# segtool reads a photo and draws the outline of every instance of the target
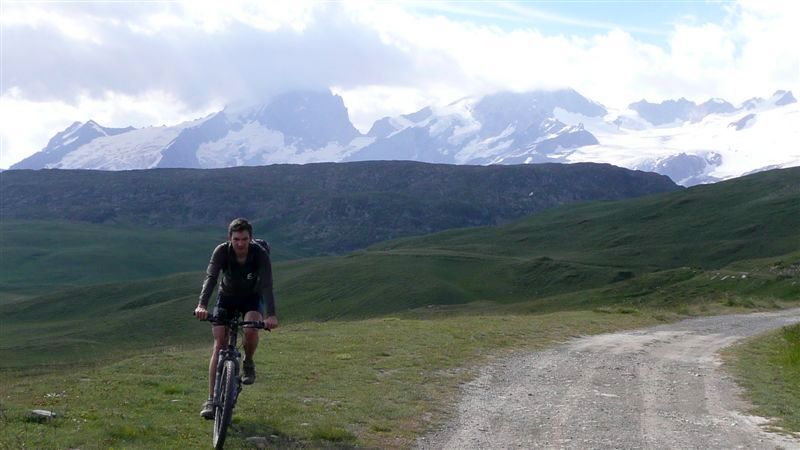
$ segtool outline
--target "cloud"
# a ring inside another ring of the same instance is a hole
[[[288,89],[331,88],[343,96],[356,125],[364,131],[379,117],[412,112],[431,103],[442,104],[470,95],[476,96],[495,91],[569,87],[609,106],[622,107],[641,98],[656,101],[684,96],[699,101],[718,96],[735,102],[781,89],[800,90],[800,56],[793,42],[800,42],[798,2],[766,2],[750,0],[720,5],[728,11],[724,20],[711,23],[695,17],[674,24],[671,32],[653,31],[661,43],[644,42],[635,37],[648,32],[647,27],[623,28],[610,23],[551,14],[518,2],[495,3],[333,2],[202,1],[153,3],[147,2],[4,3],[2,16],[2,101],[0,131],[3,147],[0,167],[42,148],[53,134],[76,120],[94,119],[107,126],[147,125],[195,117],[234,101],[261,101]],[[580,27],[549,35],[530,25],[528,21]]]
[[[800,54],[790,42],[800,41],[797,24],[800,18],[794,2],[745,2],[728,6],[726,19],[721,23],[708,23],[691,16],[685,23],[676,23],[659,46],[639,40],[627,30],[601,21],[573,21],[583,27],[596,27],[604,30],[586,39],[577,33],[543,34],[535,28],[503,28],[492,23],[479,24],[474,21],[458,21],[444,15],[418,15],[396,4],[360,8],[353,13],[357,21],[380,31],[382,40],[421,58],[437,57],[450,62],[443,67],[458,67],[455,73],[431,73],[426,79],[448,79],[466,93],[480,94],[492,90],[526,90],[568,86],[610,106],[622,107],[643,97],[656,101],[681,97],[704,101],[710,97],[725,97],[733,101],[741,101],[751,96],[769,94],[776,89],[800,89],[798,73]],[[503,17],[514,11],[522,18],[531,15],[561,23],[570,21],[560,16],[543,14],[511,2],[502,11]],[[456,12],[474,17],[477,10],[459,4]],[[632,30],[641,33],[642,29],[638,27]]]
[[[182,20],[174,12],[159,7],[153,14],[135,16],[140,22],[114,17],[87,21],[90,29],[79,36],[65,32],[64,24],[73,22],[71,17],[54,18],[51,12],[49,21],[5,26],[4,45],[5,89],[16,88],[26,97],[35,101],[62,100],[72,103],[82,96],[98,97],[109,91],[132,95],[159,90],[171,92],[189,106],[200,107],[218,99],[229,100],[252,96],[265,97],[290,89],[305,88],[326,88],[334,84],[345,86],[357,84],[409,83],[413,79],[409,57],[400,50],[382,43],[373,29],[352,26],[338,17],[335,7],[312,27],[278,27],[250,17],[248,22],[238,21],[208,22],[213,15],[203,10],[191,20]],[[262,28],[254,28],[253,22],[260,24]]]
[[[800,2],[759,2],[747,0],[738,3],[732,14],[733,20],[731,33],[739,46],[735,70],[739,76],[728,80],[727,90],[734,90],[737,86],[732,86],[730,81],[735,80],[739,87],[746,86],[768,86],[774,89],[794,89],[796,94],[800,86],[800,53],[796,43],[800,41]]]

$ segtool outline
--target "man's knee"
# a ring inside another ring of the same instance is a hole
[[[259,334],[258,336],[259,329],[249,327],[245,329],[245,340],[250,343],[258,342]],[[245,321],[262,321],[263,319],[261,314],[257,311],[248,311],[245,315]]]
[[[212,331],[214,339],[214,344],[217,349],[221,348],[225,345],[226,339],[226,331],[225,327],[219,326],[215,326]]]
[[[248,321],[259,321],[263,320],[263,316],[260,311],[254,310],[250,310],[252,311],[248,311],[245,315],[245,320]]]
[[[258,340],[258,329],[250,328],[249,328],[245,330],[245,339],[248,341]]]

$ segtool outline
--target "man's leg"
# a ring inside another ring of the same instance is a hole
[[[259,329],[253,328],[246,328],[245,331],[244,342],[245,360],[251,360],[257,348],[259,340]],[[264,316],[258,311],[248,311],[245,316],[245,321],[262,321]]]
[[[258,345],[259,337],[259,329],[253,328],[245,328],[244,343],[245,356],[243,365],[244,371],[244,376],[242,380],[243,384],[252,384],[255,380],[255,366],[253,357]],[[245,313],[245,321],[262,321],[264,316],[258,311],[252,310]]]
[[[214,338],[214,344],[209,364],[209,398],[213,398],[213,394],[216,375],[216,370],[218,362],[220,350],[227,344],[227,332],[226,327],[217,325],[212,327],[212,331]]]
[[[215,380],[216,376],[216,372],[219,356],[219,351],[226,345],[227,337],[227,329],[223,326],[212,326],[212,333],[214,337],[214,343],[209,364],[209,377],[208,400],[204,405],[200,415],[207,419],[212,419],[214,416],[214,410],[210,403],[213,398]]]

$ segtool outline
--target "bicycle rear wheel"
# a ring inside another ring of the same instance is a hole
[[[223,369],[220,379],[220,386],[218,390],[220,397],[215,404],[215,417],[212,443],[215,449],[222,449],[227,433],[227,431],[232,419],[233,410],[236,399],[236,363],[232,360],[228,360],[224,362]]]

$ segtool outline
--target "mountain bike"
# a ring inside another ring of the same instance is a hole
[[[245,328],[268,329],[263,326],[263,322],[257,321],[243,321],[238,316],[229,319],[225,319],[218,316],[210,316],[206,320],[216,325],[221,325],[227,327],[228,339],[227,347],[220,349],[216,372],[213,394],[214,420],[212,443],[215,449],[222,449],[224,444],[228,429],[232,421],[233,411],[242,388],[242,382],[240,374],[241,364],[241,354],[237,346],[238,333]]]

